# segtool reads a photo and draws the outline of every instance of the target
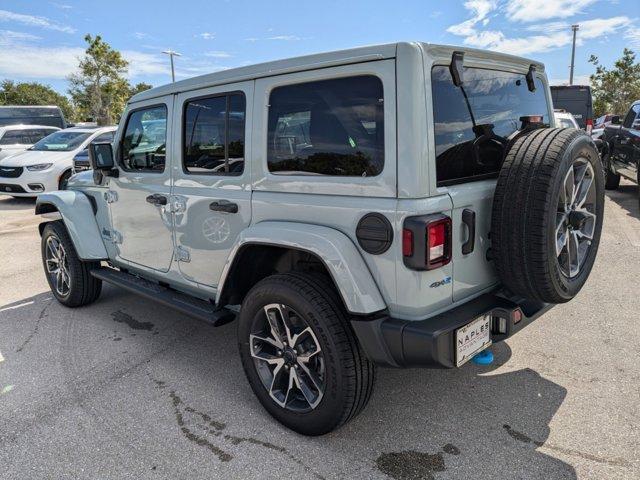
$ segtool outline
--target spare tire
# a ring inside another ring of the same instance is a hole
[[[541,128],[523,134],[516,139],[507,154],[499,175],[493,203],[491,238],[491,248],[498,275],[504,286],[518,296],[550,303],[562,303],[571,300],[580,290],[588,278],[597,254],[602,225],[604,202],[604,184],[603,171],[596,147],[585,133],[575,129],[561,129]]]

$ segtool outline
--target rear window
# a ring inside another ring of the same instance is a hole
[[[507,138],[521,126],[520,117],[528,115],[541,115],[545,124],[550,123],[548,106],[543,83],[536,76],[534,93],[528,90],[525,75],[507,72],[464,67],[464,84],[457,88],[453,83],[448,66],[437,66],[432,69],[432,81],[437,179],[438,186],[460,183],[495,177],[501,166]]]
[[[272,91],[269,101],[268,162],[269,171],[275,174],[292,175],[373,176],[382,172],[384,161],[384,120],[383,85],[379,78],[369,75],[319,81],[279,87]]]

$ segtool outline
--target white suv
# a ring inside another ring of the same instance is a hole
[[[18,153],[0,161],[0,194],[6,194],[17,197],[34,197],[43,192],[65,189],[68,179],[72,175],[73,159],[75,155],[85,149],[93,141],[110,142],[117,127],[100,127],[98,128],[73,128],[57,131],[43,138],[25,151]]]
[[[0,160],[17,153],[22,152],[43,138],[60,129],[56,127],[39,125],[10,125],[0,127]]]

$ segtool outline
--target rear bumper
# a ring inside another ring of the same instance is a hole
[[[451,310],[425,320],[415,321],[397,319],[385,316],[364,320],[353,320],[351,323],[360,343],[368,357],[378,365],[396,367],[452,368],[456,367],[455,356],[455,334],[456,330],[482,315],[491,314],[492,318],[491,338],[493,343],[500,342],[520,331],[555,305],[541,302],[510,300],[495,292],[483,295]],[[513,315],[519,308],[522,320],[516,321],[517,315]]]

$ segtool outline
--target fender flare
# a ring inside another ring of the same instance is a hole
[[[355,314],[370,314],[386,309],[386,305],[369,269],[355,245],[344,233],[329,227],[291,222],[267,221],[250,226],[241,233],[232,248],[222,273],[216,295],[216,304],[219,304],[227,278],[242,248],[251,245],[267,245],[284,247],[308,252],[318,257],[324,264],[331,276],[349,312]]]
[[[72,240],[80,260],[100,260],[107,259],[108,255],[95,218],[94,208],[90,200],[84,193],[72,190],[63,190],[38,195],[35,210],[36,215],[58,212],[62,219]]]

